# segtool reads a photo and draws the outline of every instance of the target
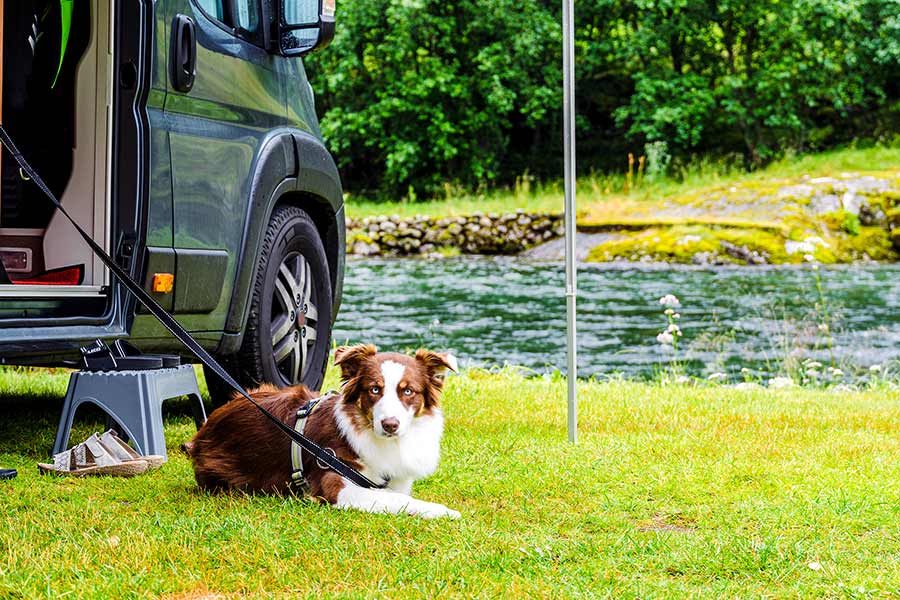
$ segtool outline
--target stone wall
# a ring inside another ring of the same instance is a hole
[[[488,214],[476,213],[470,216],[401,218],[397,216],[381,216],[347,220],[347,253],[363,256],[374,256],[425,255],[446,252],[459,252],[469,254],[515,254],[543,242],[562,236],[564,232],[564,215],[554,213],[527,213],[521,210],[514,213],[502,214]]]

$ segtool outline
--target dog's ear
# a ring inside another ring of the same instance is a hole
[[[424,349],[416,350],[415,359],[424,366],[427,372],[427,383],[424,391],[425,405],[429,407],[437,405],[440,398],[440,394],[442,389],[446,370],[450,370],[454,372],[458,372],[458,366],[456,358],[451,354],[447,354],[439,353]]]
[[[439,353],[424,349],[417,349],[415,356],[416,360],[420,362],[432,373],[438,375],[443,375],[444,371],[448,369],[454,372],[458,372],[458,366],[457,359],[451,354],[447,354]]]
[[[358,371],[361,363],[365,360],[373,356],[377,353],[377,349],[374,345],[368,344],[362,344],[353,346],[343,346],[336,348],[334,355],[334,365],[340,367],[341,371],[341,379],[345,382],[354,377]]]

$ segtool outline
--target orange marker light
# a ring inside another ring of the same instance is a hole
[[[156,293],[162,293],[166,294],[172,292],[174,287],[174,275],[169,273],[157,273],[153,275],[152,284],[152,291]]]

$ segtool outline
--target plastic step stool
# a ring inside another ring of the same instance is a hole
[[[190,397],[195,423],[198,429],[207,420],[194,369],[191,365],[183,365],[176,368],[124,371],[76,372],[71,375],[53,450],[54,455],[67,449],[73,421],[77,410],[82,404],[91,403],[104,411],[127,438],[133,442],[138,453],[144,455],[155,454],[167,457],[162,417],[162,405],[166,400],[186,395]]]

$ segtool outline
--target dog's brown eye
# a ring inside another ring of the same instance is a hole
[[[413,390],[409,388],[407,388],[403,390],[404,397],[405,396],[409,396],[413,395]]]
[[[374,386],[370,388],[370,394],[375,395],[379,395],[381,392],[381,388],[377,386]]]

